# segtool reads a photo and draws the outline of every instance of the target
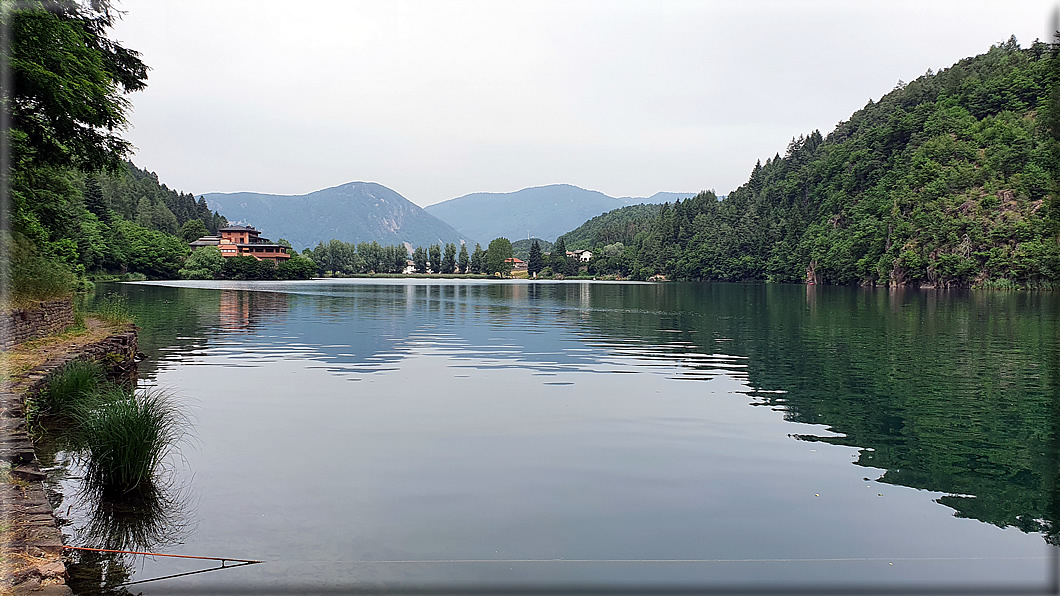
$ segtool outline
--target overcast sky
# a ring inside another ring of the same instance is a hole
[[[979,53],[1015,34],[1023,46],[1045,37],[1056,1],[823,2],[654,1],[320,2],[122,0],[118,5],[126,13],[113,35],[141,55],[151,69],[147,90],[131,95],[134,108],[127,137],[137,148],[135,164],[153,171],[171,188],[194,193],[248,191],[295,195],[352,181],[378,181],[422,206],[473,192],[504,192],[553,183],[568,183],[618,196],[647,196],[659,191],[691,192],[712,188],[722,195],[744,182],[756,160],[782,153],[792,137],[818,129],[825,134],[856,110],[905,81]]]

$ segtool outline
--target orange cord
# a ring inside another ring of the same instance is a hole
[[[245,563],[261,563],[264,561],[227,558],[168,554],[145,552],[129,551],[106,549],[83,547],[70,546],[64,545],[64,549],[125,554],[181,558],[222,561],[222,562],[229,561]]]

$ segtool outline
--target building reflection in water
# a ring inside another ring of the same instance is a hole
[[[219,328],[228,331],[249,331],[255,328],[263,319],[287,312],[288,308],[288,294],[284,293],[223,289],[219,293]]]

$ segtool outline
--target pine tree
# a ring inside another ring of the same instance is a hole
[[[479,243],[476,243],[476,246],[471,256],[470,263],[470,267],[471,273],[476,273],[474,274],[482,273],[485,265],[485,252]]]
[[[543,259],[541,250],[537,239],[534,239],[530,246],[527,264],[528,275],[535,277],[537,273],[541,271],[543,267]]]
[[[454,243],[446,243],[444,250],[444,254],[441,263],[441,273],[448,274],[453,274],[456,264],[456,248]]]
[[[553,247],[549,261],[552,269],[555,274],[567,275],[569,270],[569,264],[566,253],[565,241],[562,235],[557,240]]]
[[[84,200],[85,208],[90,212],[94,214],[101,220],[106,219],[106,213],[107,209],[101,186],[97,177],[93,174],[86,175],[86,188],[84,194]]]
[[[441,247],[437,244],[432,244],[428,250],[429,268],[431,273],[440,273],[442,265],[441,260]]]
[[[469,273],[470,259],[467,250],[466,244],[462,243],[460,249],[458,260],[458,264],[460,273],[465,274]]]

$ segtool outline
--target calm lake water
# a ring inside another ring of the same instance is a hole
[[[342,591],[352,588],[640,587],[801,589],[1029,588],[1055,586],[1060,503],[1056,489],[1060,379],[1060,297],[1050,293],[932,292],[768,285],[569,283],[397,280],[317,280],[304,282],[179,282],[101,285],[96,290],[126,295],[141,327],[141,385],[169,388],[193,415],[193,438],[173,461],[159,502],[131,514],[85,502],[70,457],[59,451],[54,475],[65,496],[56,510],[73,520],[65,529],[72,544],[267,561],[259,564],[136,584],[127,589],[150,594],[228,591]],[[86,555],[75,569],[82,590],[104,577],[110,586],[211,568],[209,561],[150,558],[104,559]]]

